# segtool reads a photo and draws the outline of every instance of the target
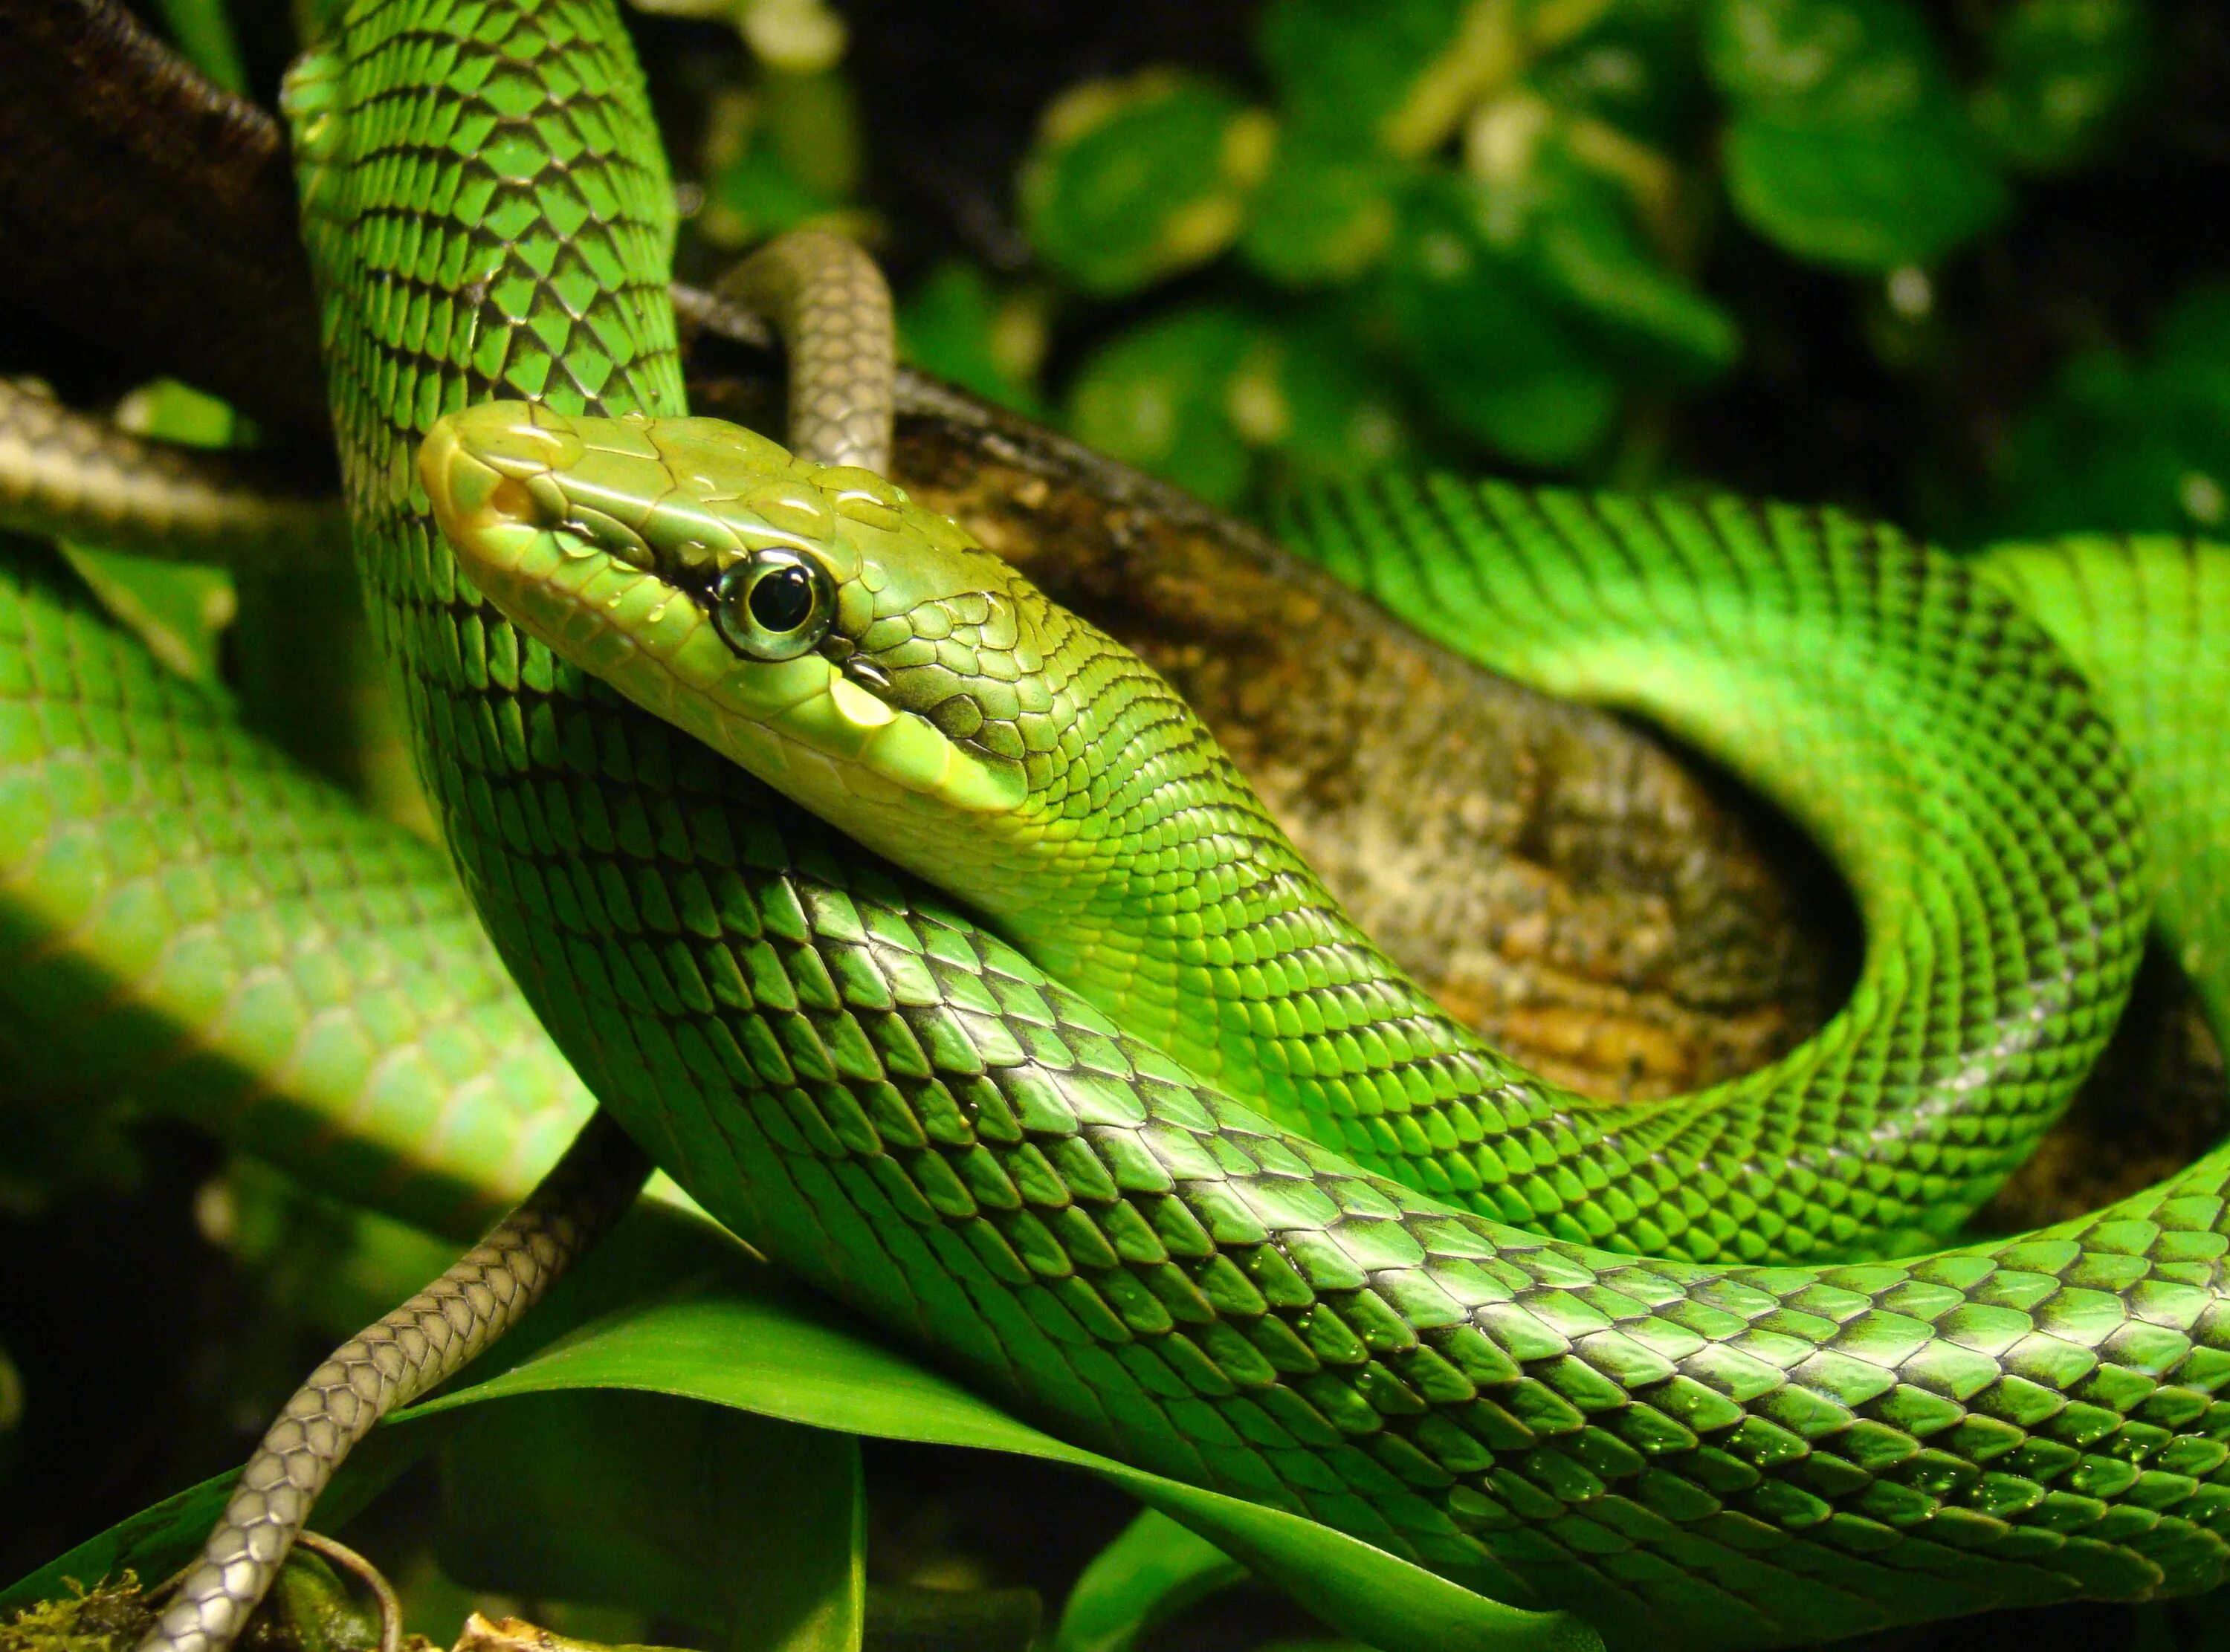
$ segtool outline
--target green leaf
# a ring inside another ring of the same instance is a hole
[[[1495,1602],[1309,1520],[1173,1482],[1065,1443],[1017,1419],[908,1355],[870,1340],[833,1310],[809,1298],[742,1280],[616,1311],[480,1386],[416,1409],[414,1419],[511,1395],[593,1387],[624,1388],[704,1400],[817,1428],[924,1443],[1014,1452],[1090,1469],[1184,1523],[1256,1573],[1276,1583],[1325,1622],[1387,1652],[1581,1652],[1601,1643],[1569,1614],[1526,1612]]]
[[[1624,198],[1610,180],[1569,165],[1555,194],[1537,216],[1526,251],[1534,277],[1546,292],[1568,304],[1634,366],[1636,377],[1662,377],[1690,384],[1705,382],[1731,366],[1740,347],[1737,325],[1724,310],[1654,257],[1638,235]]]
[[[1732,318],[1666,265],[1641,234],[1633,199],[1621,180],[1582,157],[1582,145],[1597,128],[1528,93],[1498,100],[1473,122],[1468,155],[1469,177],[1420,190],[1411,199],[1418,212],[1471,239],[1480,260],[1505,268],[1574,324],[1626,380],[1693,385],[1723,372],[1737,354],[1738,338]]]
[[[1054,1638],[1054,1652],[1129,1652],[1147,1630],[1207,1597],[1245,1578],[1246,1570],[1189,1528],[1150,1509],[1141,1514],[1087,1565],[1069,1597]]]
[[[1418,153],[1421,146],[1404,136],[1405,128],[1420,124],[1411,109],[1432,69],[1458,48],[1467,0],[1274,0],[1260,15],[1256,47],[1288,119],[1330,146],[1356,153]]]
[[[2079,354],[2064,365],[2050,389],[2018,421],[1994,491],[1995,502],[1975,536],[2033,536],[2079,530],[2220,532],[2230,523],[2230,283],[2208,282],[2186,292],[2162,316],[2146,354],[2135,359],[2111,349]]]
[[[858,186],[864,144],[848,80],[836,72],[791,74],[769,70],[751,97],[732,91],[714,100],[705,149],[706,209],[695,222],[696,230],[719,247],[743,247],[811,222],[841,216]]]
[[[591,1391],[542,1394],[491,1408],[449,1442],[443,1454],[445,1514],[438,1546],[443,1569],[460,1582],[495,1591],[637,1610],[688,1625],[700,1644],[745,1652],[851,1652],[860,1644],[864,1604],[864,1529],[858,1445],[851,1437],[657,1396]]]
[[[806,187],[832,202],[848,200],[858,190],[865,159],[865,140],[850,80],[837,72],[790,73],[770,71],[763,76],[758,89],[764,133],[785,170]]]
[[[954,260],[939,266],[913,290],[899,311],[899,331],[902,351],[917,365],[989,400],[1033,417],[1043,417],[1041,402],[1030,382],[1044,346],[1044,325],[1039,308],[1022,301],[1002,301],[982,271],[969,264]]]
[[[783,162],[770,138],[756,135],[714,174],[707,190],[707,209],[698,222],[707,238],[722,246],[742,247],[827,215],[841,203],[796,176]]]
[[[904,1353],[876,1342],[828,1306],[768,1283],[764,1272],[736,1266],[723,1281],[622,1308],[586,1325],[490,1379],[416,1408],[377,1430],[338,1479],[323,1512],[333,1515],[364,1501],[364,1482],[396,1453],[424,1449],[423,1433],[467,1409],[522,1395],[614,1389],[695,1399],[816,1429],[1031,1456],[1092,1471],[1183,1523],[1337,1630],[1388,1652],[1600,1652],[1601,1640],[1575,1617],[1511,1608],[1304,1518],[1172,1482],[1054,1439]],[[0,1609],[60,1593],[63,1576],[94,1578],[126,1565],[159,1577],[196,1545],[229,1486],[223,1475],[92,1541],[0,1597]]]
[[[1794,123],[1826,126],[1879,126],[1905,119],[1938,100],[1950,85],[1938,47],[1921,14],[1902,0],[1712,0],[1705,25],[1705,60],[1714,81],[1726,97],[1750,110]]]
[[[1299,286],[1350,281],[1377,259],[1390,240],[1397,216],[1396,195],[1406,176],[1401,164],[1375,155],[1354,152],[1305,126],[1282,134],[1268,173],[1254,196],[1240,253],[1253,267],[1282,285]]]
[[[1228,504],[1245,492],[1254,460],[1232,417],[1230,394],[1239,370],[1262,331],[1258,323],[1230,307],[1205,306],[1163,315],[1118,337],[1086,360],[1069,389],[1067,427],[1080,440],[1179,484],[1211,503]]]
[[[235,592],[227,570],[60,541],[65,558],[111,614],[135,633],[165,668],[187,679],[212,688],[217,685],[217,638],[236,611]]]
[[[1618,376],[1570,312],[1544,294],[1518,252],[1481,214],[1492,209],[1475,184],[1449,177],[1432,180],[1412,196],[1388,264],[1385,295],[1396,339],[1420,385],[1445,417],[1501,454],[1530,464],[1553,466],[1576,462],[1602,442],[1616,415],[1622,391]]]
[[[1153,69],[1122,81],[1092,81],[1073,88],[1048,108],[1020,181],[1024,227],[1039,254],[1069,281],[1094,294],[1119,295],[1212,258],[1231,244],[1242,228],[1247,197],[1268,168],[1276,132],[1270,118],[1207,80],[1176,71]]]
[[[1763,115],[1738,114],[1725,136],[1724,162],[1731,196],[1746,222],[1785,249],[1808,260],[1855,272],[1879,272],[1910,265],[1930,265],[1993,227],[2010,203],[2006,189],[1981,151],[1972,130],[1952,110],[1882,127],[1791,125]]]
[[[1264,10],[1257,37],[1258,53],[1275,85],[1287,118],[1338,151],[1416,159],[1440,149],[1479,105],[1515,84],[1533,63],[1586,37],[1619,11],[1653,11],[1685,3],[1685,0],[1279,0]]]
[[[158,11],[184,54],[204,75],[228,91],[244,94],[248,89],[245,63],[224,0],[159,0]]]
[[[1732,108],[1723,150],[1728,187],[1737,210],[1758,231],[1800,257],[1847,269],[1869,272],[1932,262],[1992,227],[2011,199],[1952,87],[1937,42],[1917,12],[1900,0],[1715,0],[1706,27],[1706,61]]]
[[[1640,141],[1663,145],[1680,144],[1690,136],[1704,110],[1709,89],[1701,63],[1699,8],[1691,0],[1618,0],[1572,39],[1544,55],[1526,73],[1525,84],[1562,109],[1596,118]]]
[[[2127,119],[2156,68],[2156,43],[2152,14],[2139,0],[2026,0],[1999,18],[1990,35],[1990,74],[1973,99],[1975,122],[2004,162],[2027,170],[2050,171],[2072,166],[2097,156]]]
[[[1290,486],[1356,479],[1401,462],[1414,446],[1408,418],[1393,390],[1385,364],[1372,358],[1363,342],[1366,318],[1354,304],[1330,302],[1264,336],[1242,363],[1229,400],[1243,432],[1273,453],[1277,482]]]

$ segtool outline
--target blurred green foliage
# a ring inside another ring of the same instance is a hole
[[[1180,270],[1220,260],[1215,284],[1135,323],[1081,362],[1063,399],[1076,433],[1223,502],[1244,501],[1262,481],[1349,475],[1409,450],[1459,462],[1571,469],[1601,458],[1640,403],[1709,388],[1743,349],[1740,320],[1696,279],[1724,203],[1779,255],[1864,275],[1941,262],[1997,224],[2014,205],[2007,169],[2073,165],[2092,151],[2143,83],[2146,28],[2136,0],[2033,0],[2004,16],[1986,78],[1963,93],[1929,22],[1904,0],[1276,0],[1262,11],[1256,44],[1275,103],[1266,111],[1176,74],[1073,91],[1049,113],[1027,169],[1023,222],[1047,268],[1083,293],[1135,292]],[[1333,366],[1317,395],[1298,397],[1249,364],[1303,349]],[[1153,161],[1125,168],[1109,149],[1119,139]],[[1266,168],[1231,164],[1269,148]]]
[[[1232,508],[1255,509],[1277,491],[1410,462],[1649,485],[1679,485],[1679,419],[1722,389],[1760,343],[1755,292],[1776,267],[1843,285],[1883,372],[1907,377],[1950,370],[1931,309],[1960,267],[2014,235],[2040,191],[2117,158],[2164,76],[2158,0],[1995,0],[1952,14],[1903,0],[1267,0],[1253,16],[1251,84],[1171,63],[1072,85],[1046,103],[1008,202],[1030,262],[997,273],[952,257],[933,264],[902,293],[901,339],[920,365]],[[1914,453],[1914,526],[1965,538],[2072,527],[2219,527],[2229,479],[2215,385],[2230,355],[2230,304],[2206,289],[2158,318],[2159,342],[2139,356],[2104,341],[2072,352],[2033,406],[1950,480],[1939,456]],[[712,100],[699,235],[729,250],[810,220],[879,237],[860,119],[844,77],[842,27],[809,0],[702,1],[744,23],[756,80]]]
[[[2230,512],[2225,482],[2230,482],[2230,281],[2203,284],[2187,292],[2159,318],[2147,349],[2137,355],[2105,346],[2072,357],[2014,430],[1988,524],[1998,531],[2017,534],[2053,531],[2072,524],[2175,531],[2220,531]]]
[[[1016,182],[1015,212],[1037,267],[1002,287],[979,272],[946,265],[912,297],[906,340],[920,363],[1019,408],[1051,407],[1076,435],[1222,504],[1249,508],[1273,490],[1409,460],[1662,485],[1665,421],[1722,385],[1756,341],[1728,270],[1780,262],[1847,283],[1854,305],[1887,299],[1884,366],[1906,371],[1897,314],[1925,307],[1943,273],[2016,224],[2035,190],[2112,157],[2160,76],[2161,35],[2149,0],[2014,0],[1968,12],[1959,30],[1907,0],[1270,0],[1255,17],[1251,87],[1174,64],[1073,87],[1049,103]],[[2156,351],[2144,365],[2107,355],[2075,361],[2009,447],[2001,486],[1955,504],[1962,529],[2212,524],[2201,377]],[[2168,323],[2181,352],[2222,312],[2196,298]],[[2067,460],[2101,430],[2112,450],[2094,467]]]

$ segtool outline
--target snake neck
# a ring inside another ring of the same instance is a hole
[[[1556,1120],[1569,1139],[1600,1139],[1589,1109],[1548,1092],[1447,1015],[1347,916],[1197,716],[1153,668],[1084,620],[1021,587],[1053,687],[1044,748],[1025,757],[1028,794],[1014,814],[912,846],[915,865],[985,911],[1041,968],[1080,989],[1102,1011],[1278,1121],[1385,1167],[1435,1159],[1447,1192],[1463,1194],[1502,1180],[1502,1165],[1466,1166],[1464,1151],[1503,1130]],[[1427,1133],[1466,1146],[1439,1155],[1423,1148]]]

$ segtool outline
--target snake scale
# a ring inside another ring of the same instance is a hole
[[[1910,791],[1909,832],[1964,786],[1975,830],[2007,828],[1954,870],[1925,839],[1875,844],[1872,799],[1798,794],[1808,823],[1850,867],[1867,918],[1879,1044],[1830,1032],[1789,1072],[1630,1119],[1556,1096],[1444,1031],[1260,837],[1212,751],[1173,736],[1154,750],[1249,849],[1206,866],[1274,871],[1284,950],[1258,960],[1192,955],[1148,1035],[1105,1008],[1122,983],[1059,981],[928,884],[857,850],[732,763],[522,633],[459,570],[416,478],[421,440],[442,415],[490,399],[536,402],[551,418],[683,414],[665,283],[672,210],[652,125],[619,22],[598,0],[363,0],[288,85],[350,513],[366,595],[466,896],[579,1079],[533,1053],[433,855],[402,851],[170,691],[103,661],[66,596],[12,563],[0,596],[0,727],[11,852],[10,1014],[84,1029],[146,1014],[91,987],[115,944],[201,1035],[149,1083],[386,1117],[477,1083],[524,1118],[577,1117],[583,1083],[655,1161],[739,1234],[1071,1437],[1161,1472],[1304,1513],[1509,1601],[1572,1606],[1618,1643],[1770,1646],[2013,1604],[2193,1591],[2221,1579],[2230,1541],[2230,1331],[2223,1285],[2229,1154],[2080,1222],[1911,1261],[1787,1263],[1939,1237],[2047,1119],[2119,1002],[2143,918],[2142,847],[2118,748],[2003,589],[2023,591],[2086,670],[2137,764],[2180,955],[2221,1008],[2220,744],[2182,707],[2220,677],[2230,584],[2220,556],[2182,545],[2099,543],[2003,553],[1979,582],[1889,536],[1815,513],[1618,503],[1389,481],[1294,518],[1317,554],[1462,646],[1482,624],[1518,638],[1593,584],[1613,613],[1724,640],[1759,611],[1805,622],[1776,646],[1876,717],[1830,639],[1866,632],[1905,685],[1978,682],[2001,697],[1930,715],[1988,753],[1954,785],[1885,736],[1853,772]],[[740,490],[759,542],[823,548],[852,527],[965,563],[967,547],[881,482],[759,447]],[[55,802],[115,773],[102,748],[141,717],[174,732],[171,805],[207,853],[175,875],[149,822],[112,855],[160,895],[108,900]],[[179,958],[140,925],[180,898],[225,911],[226,948]],[[981,585],[936,623],[976,659],[1012,646]],[[1807,723],[1758,763],[1784,796],[1807,762],[1850,758]],[[435,1002],[411,969],[454,946],[465,997]],[[1074,631],[1106,682],[1151,706],[1145,679]],[[2000,938],[1978,972],[1940,940],[1970,924]],[[1685,599],[1642,551],[1721,577]],[[1125,871],[1080,813],[1074,835],[1100,874]],[[387,1006],[376,1042],[350,1023],[357,988]],[[1930,903],[1909,931],[1878,897],[1902,887]],[[1239,994],[1190,991],[1202,962],[1246,977]],[[1144,903],[1149,942],[1202,934]],[[1453,1145],[1471,1169],[1434,1182],[1434,1149]],[[366,1180],[396,1174],[400,1146],[355,1167]],[[1322,1146],[1275,1115],[1332,1120]],[[245,962],[261,998],[210,973]],[[1199,872],[1175,849],[1157,888]],[[1257,1054],[1224,1055],[1243,1020]],[[1117,911],[1092,936],[1126,946]]]

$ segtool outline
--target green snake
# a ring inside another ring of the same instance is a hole
[[[1070,1436],[1156,1470],[1308,1514],[1505,1600],[1572,1605],[1619,1642],[1773,1645],[2010,1604],[2203,1589],[2223,1574],[2230,1324],[2221,1315],[2227,1156],[2061,1229],[1904,1263],[1852,1260],[1942,1239],[2046,1123],[2104,1034],[2133,967],[2148,890],[2124,746],[2152,826],[2165,925],[2213,1010],[2222,1009],[2222,776],[2203,713],[2230,635],[2230,574],[2216,551],[2108,543],[2003,553],[1986,575],[1829,514],[1387,481],[1296,513],[1292,537],[1436,635],[1564,690],[1640,701],[1769,784],[1847,866],[1868,924],[1868,974],[1834,1025],[1785,1062],[1721,1091],[1638,1110],[1595,1107],[1519,1074],[1439,1014],[1344,918],[1159,679],[876,478],[683,415],[665,284],[672,211],[652,126],[618,22],[594,0],[370,0],[288,84],[358,568],[465,893],[573,1070],[647,1155],[755,1244]],[[11,1014],[86,1013],[71,971],[115,944],[207,1034],[153,1084],[419,1107],[486,1057],[521,1115],[581,1091],[525,1043],[436,860],[348,825],[331,795],[284,827],[243,817],[287,788],[254,750],[209,732],[177,743],[178,805],[228,877],[274,830],[286,862],[225,955],[168,956],[151,907],[94,902],[35,787],[3,793],[23,887],[53,888],[48,989],[12,986]],[[82,652],[40,653],[74,623],[52,590],[10,572],[9,767],[60,761],[122,717],[194,723],[183,698],[154,705]],[[339,1366],[365,1411],[514,1308],[467,1273]],[[548,1271],[577,1243],[564,1180],[633,1153],[601,1125],[471,1267]],[[325,1410],[293,1444],[234,1560],[267,1569],[336,1453]],[[448,946],[465,958],[457,1003],[398,993],[378,1050],[350,1044],[351,982],[391,983]],[[165,1613],[165,1645],[221,1646],[253,1597],[221,1562]],[[334,1038],[281,1081],[257,1070],[294,1014]],[[893,870],[769,792],[744,763],[914,872]],[[242,1005],[209,972],[244,963],[286,1003]],[[2006,591],[2019,591],[2092,679],[2100,710]],[[388,1047],[427,1056],[366,1090]],[[133,839],[110,858],[143,872],[158,845]],[[164,898],[222,900],[208,871]]]

